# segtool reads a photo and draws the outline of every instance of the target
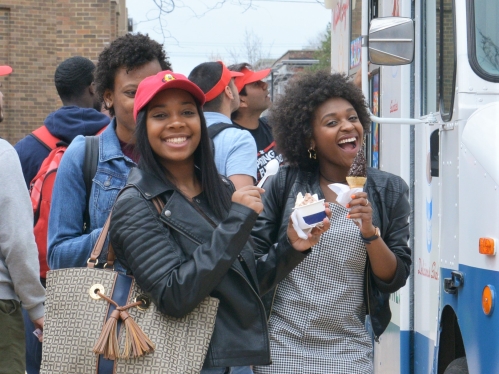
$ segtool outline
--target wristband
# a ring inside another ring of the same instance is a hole
[[[380,231],[378,227],[374,226],[375,230],[375,234],[372,236],[366,238],[360,233],[361,238],[364,243],[367,244],[371,244],[372,241],[378,239],[380,236]]]

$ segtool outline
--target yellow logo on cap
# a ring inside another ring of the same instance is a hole
[[[166,74],[162,80],[162,81],[166,83],[166,82],[177,79],[172,75],[170,74]]]

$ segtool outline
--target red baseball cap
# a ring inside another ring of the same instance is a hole
[[[271,70],[270,68],[257,71],[253,71],[245,67],[241,69],[241,73],[243,73],[243,76],[235,78],[235,84],[239,92],[243,89],[245,85],[255,82],[259,81],[266,77],[270,74]]]
[[[148,104],[156,94],[164,90],[169,89],[176,88],[184,90],[191,94],[198,103],[202,106],[206,100],[205,95],[199,87],[182,74],[175,73],[169,70],[166,70],[158,73],[155,75],[145,78],[139,85],[137,89],[134,101],[134,108],[133,113],[135,121],[136,120],[138,112]]]
[[[2,66],[0,66],[0,76],[9,75],[13,70],[10,66],[4,65]]]
[[[243,76],[243,73],[235,72],[228,69],[222,61],[216,61],[222,65],[222,72],[221,76],[219,80],[206,94],[206,101],[208,102],[214,99],[223,92],[225,88],[229,85],[229,83],[232,78],[241,77]]]

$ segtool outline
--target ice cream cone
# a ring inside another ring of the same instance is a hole
[[[367,178],[365,177],[357,177],[347,176],[346,178],[347,182],[351,189],[352,188],[362,188],[366,182]]]

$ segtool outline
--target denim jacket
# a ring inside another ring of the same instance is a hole
[[[51,269],[85,266],[95,243],[108,216],[119,192],[125,185],[130,170],[135,164],[132,160],[123,154],[115,130],[116,122],[114,118],[108,127],[99,137],[99,158],[97,172],[93,179],[89,203],[90,225],[88,230],[84,231],[84,217],[86,206],[86,191],[83,172],[83,165],[85,153],[85,138],[81,136],[76,137],[66,151],[59,166],[53,190],[49,221],[48,238],[48,264]],[[107,251],[107,245],[105,245],[101,258],[105,258]]]

